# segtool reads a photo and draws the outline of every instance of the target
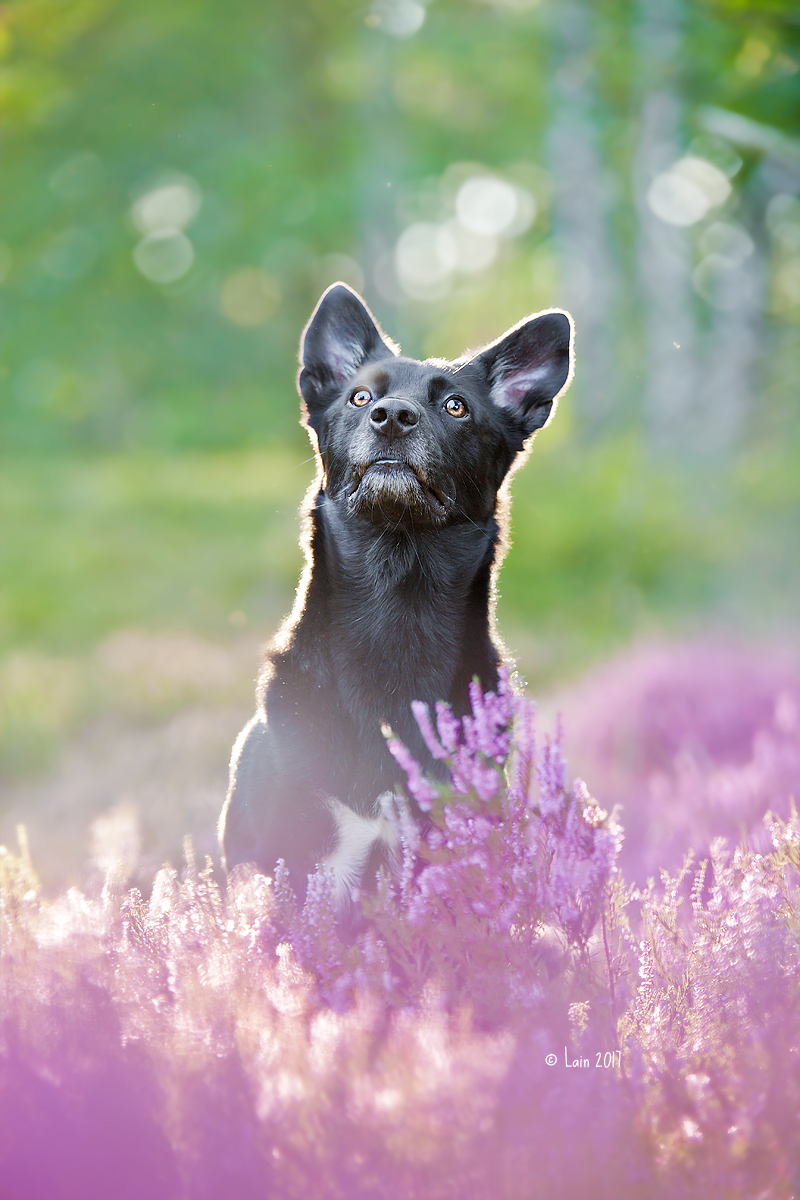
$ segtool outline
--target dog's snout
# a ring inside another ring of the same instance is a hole
[[[411,432],[418,423],[420,418],[420,409],[413,401],[392,398],[384,400],[373,407],[370,413],[370,424],[375,431],[389,438],[403,436]]]

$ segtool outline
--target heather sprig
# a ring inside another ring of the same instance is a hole
[[[416,701],[411,707],[431,756],[447,765],[450,785],[438,785],[427,779],[407,748],[392,738],[390,748],[407,775],[409,793],[418,802],[422,793],[430,823],[420,855],[426,864],[403,889],[405,915],[412,925],[440,924],[443,911],[467,913],[484,921],[481,937],[525,928],[533,939],[542,927],[555,918],[572,942],[586,942],[598,919],[605,886],[614,873],[623,833],[619,824],[593,801],[581,780],[568,787],[560,717],[553,737],[546,737],[537,756],[534,705],[512,687],[508,668],[501,666],[497,691],[484,693],[476,679],[469,685],[471,712],[459,721],[445,704],[436,705],[436,731],[427,706]],[[534,794],[531,781],[534,773],[539,790]]]
[[[429,812],[439,798],[439,790],[434,783],[425,776],[420,766],[403,742],[391,734],[387,739],[387,747],[394,758],[406,775],[408,789],[422,812]]]

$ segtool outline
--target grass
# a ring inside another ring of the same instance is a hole
[[[300,568],[297,510],[313,473],[313,463],[299,439],[295,446],[204,452],[36,456],[5,464],[2,490],[3,542],[2,644],[4,772],[13,775],[42,768],[62,738],[99,708],[123,704],[118,681],[105,676],[98,648],[119,630],[186,634],[223,646],[250,636],[254,647],[270,635],[290,605]],[[542,437],[513,485],[512,544],[500,580],[499,626],[533,688],[578,671],[643,632],[681,631],[689,622],[729,613],[733,598],[758,594],[749,609],[769,621],[772,579],[788,594],[787,545],[788,512],[797,508],[793,473],[751,456],[722,500],[699,502],[692,480],[651,464],[631,437],[582,447],[554,428]]]
[[[255,649],[289,608],[300,567],[297,508],[313,468],[286,451],[215,454],[36,459],[6,467],[3,491],[4,524],[2,622],[2,750],[4,775],[13,777],[46,767],[63,738],[96,712],[118,709],[137,719],[159,717],[188,703],[218,703],[220,688],[182,683],[153,691],[141,686],[142,666],[119,672],[115,631],[133,630],[152,635],[150,653],[163,656],[157,636],[175,632],[225,646],[248,631]],[[242,694],[253,689],[243,678]],[[231,691],[227,678],[221,691]]]
[[[233,612],[259,624],[272,620],[293,592],[299,568],[297,505],[313,473],[312,466],[281,450],[268,452],[36,459],[6,468],[4,489],[6,586],[2,606],[5,645],[35,645],[57,653],[90,647],[113,629],[127,626],[188,629],[221,637]]]

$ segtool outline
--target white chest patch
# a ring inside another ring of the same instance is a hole
[[[398,835],[392,826],[381,813],[381,805],[379,797],[372,810],[377,814],[369,818],[359,814],[335,798],[327,803],[337,827],[337,845],[322,864],[331,870],[335,876],[337,901],[341,905],[348,899],[353,889],[358,886],[371,851],[378,842],[387,847],[391,861],[399,853],[400,843]]]

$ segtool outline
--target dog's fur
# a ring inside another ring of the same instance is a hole
[[[381,726],[388,724],[430,772],[437,770],[413,720],[409,702],[447,700],[457,715],[469,710],[468,683],[476,675],[489,690],[496,684],[500,649],[494,631],[494,579],[503,552],[507,510],[504,484],[535,432],[547,423],[572,374],[572,321],[558,309],[528,317],[482,351],[452,362],[407,359],[383,333],[361,299],[342,283],[325,291],[303,334],[298,381],[308,431],[317,451],[318,471],[306,508],[306,565],[294,608],[266,661],[257,692],[258,710],[233,747],[230,787],[219,825],[227,867],[250,861],[269,874],[283,857],[296,891],[303,895],[307,876],[323,860],[335,870],[342,899],[358,882],[372,850],[382,842],[390,846],[394,836],[380,813],[379,797],[402,782],[402,774],[386,748]]]

